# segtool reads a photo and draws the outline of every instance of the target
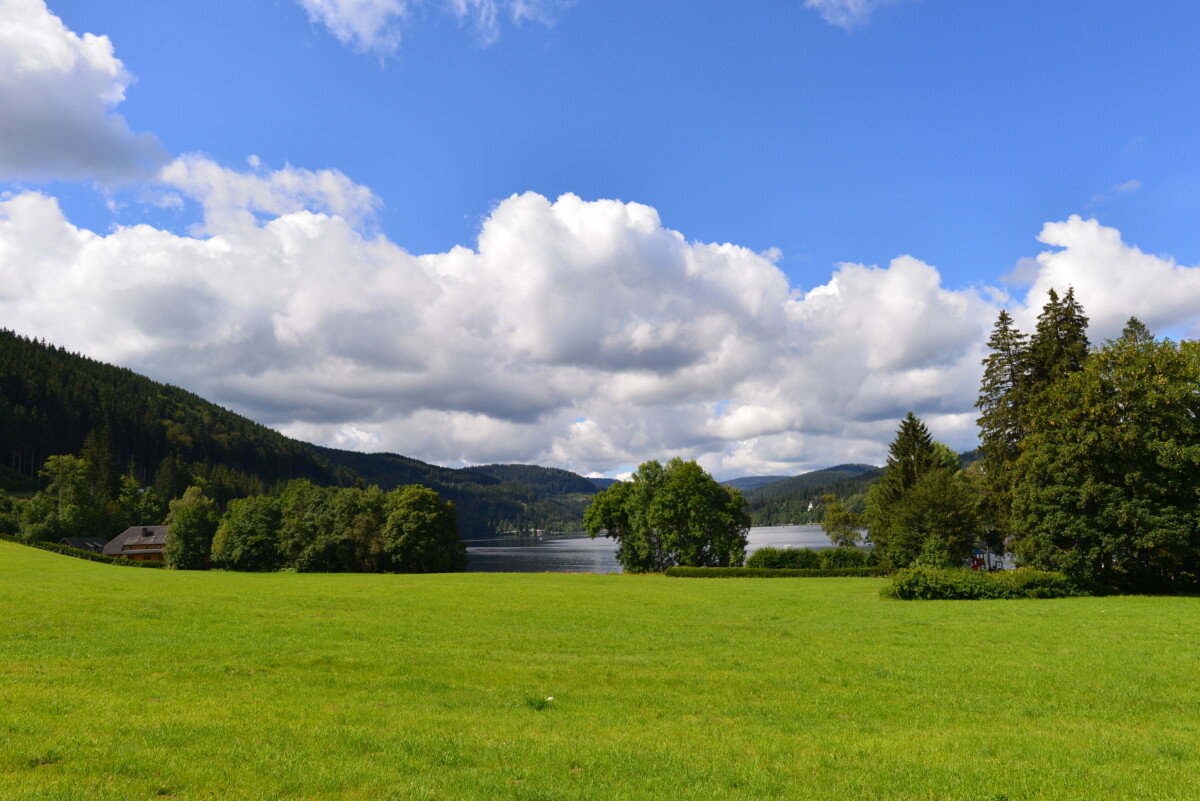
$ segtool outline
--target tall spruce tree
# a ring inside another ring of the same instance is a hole
[[[1038,319],[1034,335],[1028,339],[1013,326],[1012,318],[1002,310],[988,343],[991,354],[983,361],[984,374],[977,403],[985,493],[982,512],[986,521],[984,538],[993,550],[1004,550],[1006,541],[1012,536],[1013,475],[1014,468],[1040,398],[1059,382],[1083,369],[1089,355],[1089,344],[1086,334],[1088,320],[1070,286],[1062,298],[1052,289]]]
[[[883,564],[889,567],[905,567],[921,552],[923,535],[905,520],[906,499],[925,476],[940,469],[949,469],[943,452],[933,440],[925,424],[910,411],[901,422],[890,448],[884,473],[879,483],[871,488],[868,493],[866,514],[869,536]]]
[[[976,407],[981,411],[977,423],[980,429],[980,449],[985,495],[982,511],[986,520],[986,539],[993,550],[1002,550],[1010,529],[1011,505],[1011,471],[1020,453],[1020,445],[1024,435],[1028,382],[1029,342],[1027,336],[1015,328],[1011,316],[1002,309],[988,342],[990,353],[983,361],[984,373]]]
[[[881,499],[896,501],[924,475],[940,463],[939,452],[925,424],[909,410],[901,422],[894,440],[890,446],[884,474],[879,485]]]
[[[1130,317],[1122,331],[1118,341],[1124,343],[1134,346],[1145,347],[1155,344],[1155,340],[1154,336],[1146,326],[1136,317]]]
[[[1086,333],[1088,319],[1074,296],[1073,287],[1069,287],[1067,293],[1061,299],[1052,288],[1049,292],[1049,298],[1038,318],[1035,334],[1030,338],[1027,378],[1030,399],[1063,378],[1082,369],[1089,353],[1089,343]]]

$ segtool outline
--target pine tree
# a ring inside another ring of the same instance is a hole
[[[879,485],[881,498],[888,501],[898,500],[905,492],[916,484],[920,477],[940,464],[938,451],[926,425],[909,410],[898,429],[896,437],[890,446],[884,474]]]
[[[1083,368],[1048,388],[1038,400],[1014,475],[1014,553],[1022,563],[1099,579],[1129,590],[1160,590],[1166,587],[1196,587],[1200,573],[1200,503],[1196,491],[1200,465],[1200,351],[1195,342],[1155,341],[1142,324],[1132,321],[1123,335],[1090,355]]]
[[[1155,338],[1148,328],[1137,317],[1130,317],[1126,324],[1118,341],[1131,345],[1144,347],[1155,344]]]
[[[899,530],[898,521],[906,497],[924,476],[944,465],[944,461],[925,424],[910,411],[901,422],[890,448],[885,470],[880,482],[868,491],[866,516],[869,536],[884,565],[891,567],[903,567],[909,564],[913,555],[909,536]]]
[[[1029,354],[1029,339],[1013,326],[1013,320],[1006,310],[1002,310],[988,342],[991,353],[983,360],[984,374],[976,406],[981,414],[977,420],[980,430],[980,451],[986,495],[983,511],[989,522],[989,546],[1002,551],[1004,540],[1008,533],[1011,510],[1011,471],[1019,455],[1025,429],[1027,377]]]
[[[1049,293],[1049,299],[1038,318],[1036,330],[1029,344],[1029,357],[1027,377],[1029,397],[1033,397],[1057,381],[1082,369],[1089,353],[1089,342],[1086,335],[1088,320],[1070,287],[1061,300],[1052,288]]]

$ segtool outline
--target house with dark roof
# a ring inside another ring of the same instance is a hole
[[[163,561],[165,546],[168,535],[168,527],[164,525],[158,526],[132,526],[104,545],[103,552],[107,556],[124,557],[136,561]]]
[[[84,550],[96,553],[104,553],[104,548],[108,541],[102,538],[92,538],[64,538],[59,541],[59,544],[80,550]]]

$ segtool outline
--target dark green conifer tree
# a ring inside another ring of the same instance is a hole
[[[1011,512],[1011,471],[1020,453],[1020,445],[1024,436],[1028,382],[1029,342],[1027,337],[1013,326],[1013,320],[1006,310],[1002,310],[988,342],[990,353],[983,361],[984,373],[976,407],[981,411],[979,416],[981,467],[985,494],[982,511],[986,521],[986,539],[993,550],[1002,551],[1009,532]]]
[[[1027,376],[1028,392],[1031,398],[1062,378],[1082,369],[1089,353],[1089,343],[1086,333],[1088,319],[1074,296],[1073,287],[1069,287],[1067,293],[1061,299],[1052,288],[1049,293],[1049,299],[1038,318],[1036,330],[1030,341]]]
[[[897,515],[905,495],[915,486],[922,476],[934,469],[938,462],[938,452],[926,425],[910,411],[901,422],[890,448],[883,476],[868,492],[866,517],[869,538],[887,565],[903,566],[890,559],[896,549],[896,535]]]
[[[1039,397],[1014,475],[1014,551],[1020,562],[1100,580],[1127,590],[1191,589],[1200,584],[1200,502],[1195,491],[1200,468],[1200,346],[1193,342],[1155,341],[1142,324],[1132,319],[1122,336],[1091,355],[1082,369],[1051,386]]]
[[[898,500],[906,491],[916,484],[920,477],[939,464],[940,460],[937,448],[925,424],[909,410],[901,422],[894,440],[890,446],[884,474],[879,484],[881,498],[890,501]]]

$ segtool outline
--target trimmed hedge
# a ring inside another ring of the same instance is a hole
[[[696,578],[756,578],[821,577],[876,577],[884,574],[883,569],[862,567],[856,568],[806,569],[778,569],[747,567],[687,567],[677,566],[666,569],[665,575],[673,577]]]
[[[26,541],[13,536],[0,535],[0,540],[7,541],[64,555],[96,562],[121,566],[140,567],[159,569],[166,567],[163,562],[153,561],[137,561],[122,557],[114,557],[94,552],[44,541]]]
[[[785,569],[817,569],[821,568],[819,552],[811,549],[785,549],[770,547],[763,547],[751,554],[746,562],[746,568]]]
[[[1074,597],[1092,594],[1065,574],[1026,568],[992,573],[961,568],[942,569],[915,567],[900,570],[895,573],[892,583],[880,592],[883,597],[901,600],[964,600]]]
[[[875,567],[876,562],[873,551],[866,551],[855,548],[842,547],[817,550],[807,549],[777,548],[768,546],[757,550],[747,559],[746,568],[823,570],[850,568]]]

